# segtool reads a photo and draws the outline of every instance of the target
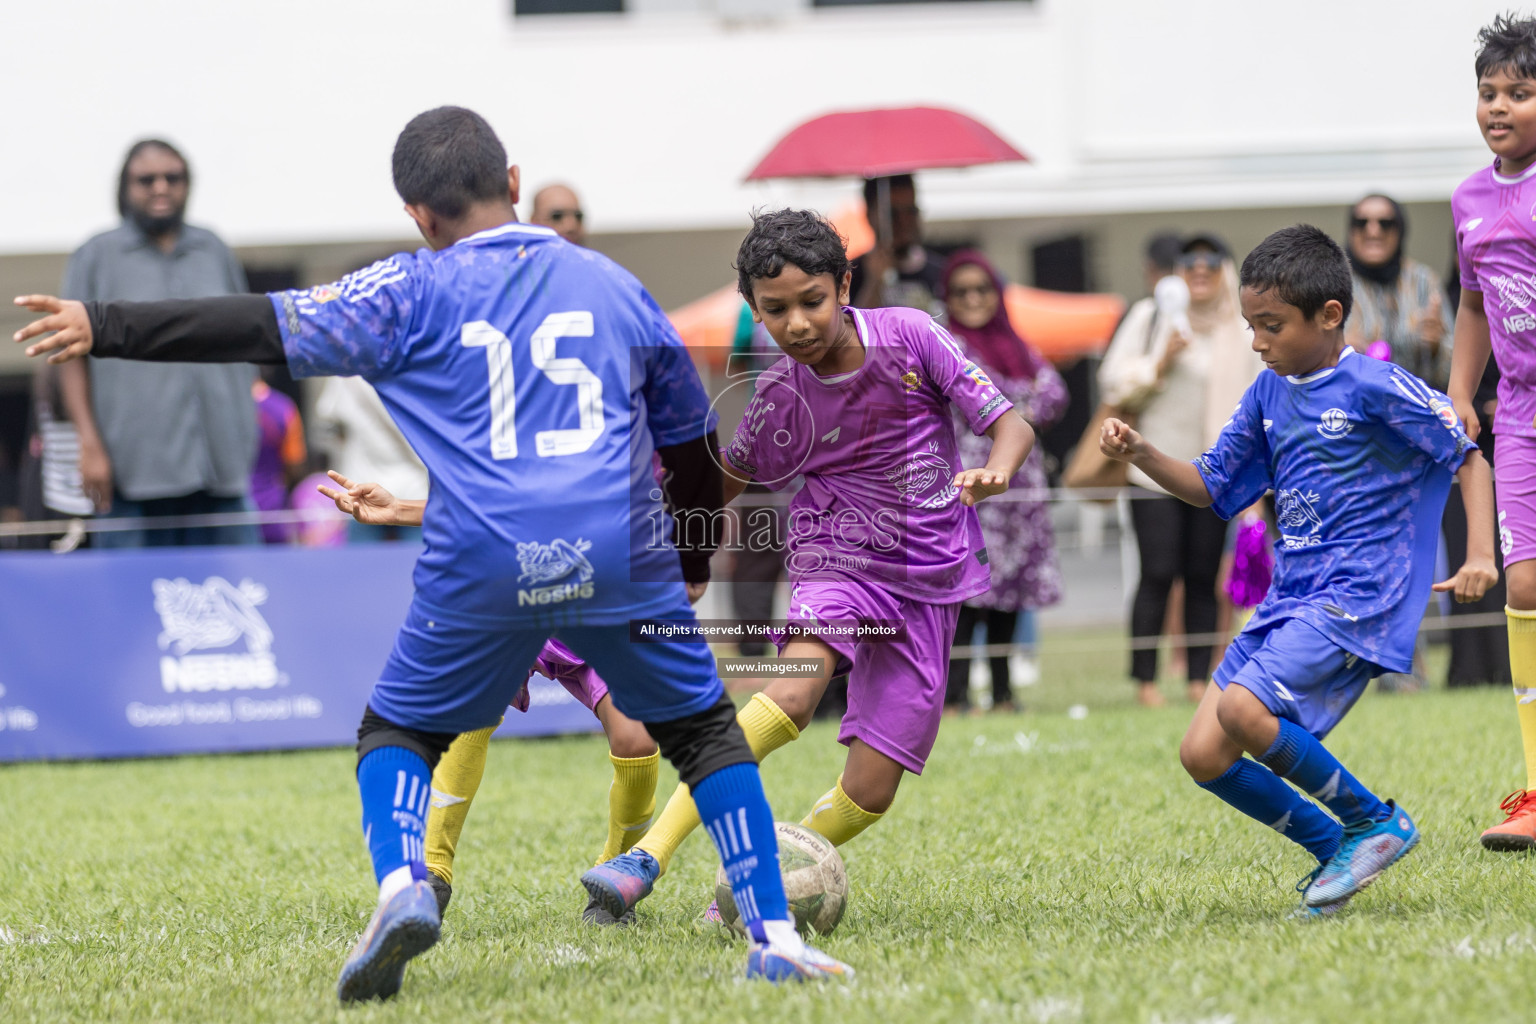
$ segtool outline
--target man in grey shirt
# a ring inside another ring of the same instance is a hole
[[[59,367],[80,376],[63,382],[68,417],[79,432],[81,484],[98,511],[114,517],[185,516],[249,510],[249,480],[258,444],[253,390],[254,368],[248,365],[156,364],[93,358]],[[168,143],[154,139],[137,142],[127,153],[119,179],[118,208],[124,219],[119,227],[92,237],[71,256],[63,281],[62,296],[80,300],[165,300],[243,293],[248,290],[244,273],[227,246],[210,231],[183,223],[191,179],[187,161]],[[117,531],[98,534],[97,547],[125,547],[258,542],[255,526],[246,525]]]

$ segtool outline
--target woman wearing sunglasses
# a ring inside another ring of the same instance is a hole
[[[1371,194],[1357,202],[1349,213],[1347,249],[1354,277],[1354,306],[1346,327],[1346,336],[1353,346],[1363,351],[1379,339],[1388,343],[1392,360],[1443,393],[1448,385],[1452,346],[1453,320],[1441,281],[1434,270],[1403,255],[1408,224],[1401,206],[1389,197]]]
[[[1435,270],[1403,255],[1408,224],[1403,209],[1394,199],[1381,195],[1368,195],[1349,210],[1347,248],[1353,276],[1353,308],[1346,326],[1346,338],[1355,349],[1368,352],[1374,343],[1384,341],[1390,350],[1390,359],[1443,393],[1448,388],[1452,349],[1453,319],[1441,281]],[[1425,688],[1426,678],[1421,641],[1413,673],[1386,673],[1378,678],[1378,687],[1385,692],[1411,692]],[[1459,490],[1454,490],[1448,504],[1459,505]]]
[[[1157,300],[1134,304],[1117,331],[1098,374],[1102,402],[1136,418],[1139,431],[1155,445],[1180,459],[1193,459],[1212,444],[1243,393],[1263,369],[1240,313],[1236,270],[1225,244],[1214,235],[1202,234],[1185,239],[1176,273],[1189,302],[1170,302],[1167,284],[1159,283]],[[1131,671],[1142,704],[1159,705],[1156,638],[1161,634],[1173,581],[1184,580],[1184,634],[1210,634],[1216,631],[1218,606],[1216,589],[1227,526],[1212,510],[1192,507],[1170,496],[1133,466],[1127,480],[1137,491],[1129,505],[1140,558],[1140,577],[1132,607],[1132,639],[1146,642],[1131,651]],[[1203,694],[1211,666],[1212,646],[1191,644],[1187,650],[1188,698],[1197,702]]]

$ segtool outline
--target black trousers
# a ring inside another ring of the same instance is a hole
[[[1487,627],[1449,630],[1450,658],[1447,685],[1453,687],[1484,685],[1508,685],[1511,681],[1507,627],[1503,624]],[[1454,572],[1465,561],[1467,518],[1459,486],[1453,486],[1448,496],[1442,522],[1449,566]],[[1479,601],[1467,604],[1451,603],[1452,620],[1459,616],[1502,612],[1507,602],[1507,592],[1501,555],[1495,545],[1495,560],[1501,570],[1498,581]],[[1491,465],[1494,442],[1493,434],[1484,432],[1477,441]]]
[[[977,608],[963,604],[959,608],[954,645],[961,648],[969,648],[977,623],[985,621],[987,628],[987,646],[1011,643],[1019,612]],[[969,705],[969,678],[971,657],[952,656],[950,660],[945,699],[945,707],[965,707]],[[991,676],[993,706],[1013,701],[1008,655],[994,655],[988,658]]]
[[[1217,619],[1216,583],[1226,535],[1226,523],[1211,510],[1192,506],[1171,496],[1132,499],[1130,508],[1141,564],[1140,578],[1132,607],[1131,632],[1133,639],[1158,638],[1165,622],[1169,591],[1175,579],[1184,579],[1184,630],[1186,634],[1207,634],[1215,631]],[[1150,646],[1132,651],[1130,675],[1140,683],[1157,680],[1157,649]],[[1205,681],[1210,677],[1212,646],[1208,644],[1187,647],[1188,680]]]

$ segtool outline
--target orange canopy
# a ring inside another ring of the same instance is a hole
[[[1046,357],[1058,363],[1105,349],[1125,309],[1125,301],[1116,295],[1104,293],[1064,293],[1009,284],[1003,296],[1010,321],[1017,332]],[[723,369],[740,321],[743,301],[733,283],[667,314],[688,348],[701,351],[707,364],[716,369]],[[849,256],[854,259],[873,248],[874,235],[861,204],[851,204],[838,210],[829,220],[846,239]]]

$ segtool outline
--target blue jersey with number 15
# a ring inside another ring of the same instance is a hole
[[[446,622],[471,626],[577,623],[610,624],[675,608],[682,578],[652,470],[653,448],[697,439],[716,423],[693,363],[665,316],[634,277],[601,255],[567,243],[546,228],[513,223],[471,236],[443,250],[395,255],[328,286],[272,294],[290,369],[295,376],[360,375],[371,383],[429,472],[431,492],[423,524],[425,548],[414,573],[417,606]]]

